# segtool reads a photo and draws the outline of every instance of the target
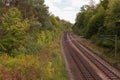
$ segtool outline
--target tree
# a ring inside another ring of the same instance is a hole
[[[50,16],[48,11],[48,7],[44,4],[44,0],[30,0],[30,3],[29,3],[32,7],[33,8],[33,12],[36,18],[38,18],[38,20],[41,24],[42,22],[42,27],[43,29],[47,29],[51,27],[52,25],[50,20]]]
[[[98,9],[97,13],[94,15],[92,17],[89,21],[87,27],[88,27],[87,30],[88,28],[86,35],[87,38],[89,38],[96,34],[97,32],[98,34],[99,28],[103,27],[104,23],[104,21],[105,13],[104,15],[105,11],[104,9],[101,5]]]
[[[114,1],[109,0],[108,8],[106,12],[107,14],[106,15],[105,24],[103,25],[105,25],[107,29],[107,33],[109,34],[113,34],[114,35],[115,34],[120,35],[119,31],[120,33],[120,27],[118,26],[116,26],[116,21],[117,23],[120,19],[120,0],[112,0]]]
[[[78,13],[76,18],[76,22],[74,26],[73,27],[73,31],[80,35],[85,35],[86,33],[87,26],[90,19],[93,15],[94,14],[94,10],[92,9],[87,5],[86,5],[82,7],[81,8],[81,12]]]
[[[48,29],[53,26],[52,25],[52,24],[50,20],[50,15],[48,9],[48,7],[44,4],[44,0],[12,0],[12,4],[11,2],[12,6],[16,7],[21,11],[23,18],[27,18],[30,19],[34,17],[34,18],[38,23],[38,20],[40,24],[41,23],[42,24],[41,29],[46,30],[44,29]]]
[[[109,0],[101,0],[100,2],[102,3],[100,4],[104,7],[105,11],[108,7]]]
[[[2,26],[1,28],[3,32],[3,34],[0,41],[0,49],[1,51],[9,54],[12,55],[12,52],[13,54],[15,50],[16,52],[20,46],[21,45],[22,45],[24,38],[25,33],[26,35],[26,31],[28,27],[28,20],[23,20],[20,12],[17,8],[10,8],[7,13],[6,13],[2,19]]]

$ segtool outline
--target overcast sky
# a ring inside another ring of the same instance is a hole
[[[73,23],[75,22],[76,15],[80,10],[80,8],[82,5],[89,4],[90,0],[45,0],[45,4],[49,7],[49,12],[55,15],[56,16],[61,17],[59,18],[64,19]],[[99,0],[93,0],[96,2],[94,3],[99,3]]]

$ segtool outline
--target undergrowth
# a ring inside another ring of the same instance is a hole
[[[0,80],[67,80],[66,73],[63,63],[62,57],[61,57],[60,40],[60,36],[57,36],[52,42],[51,40],[51,44],[46,44],[48,45],[43,46],[38,54],[30,55],[32,54],[21,54],[17,55],[14,57],[12,57],[6,54],[2,54],[0,57]]]

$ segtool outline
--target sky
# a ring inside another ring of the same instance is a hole
[[[49,12],[55,15],[56,16],[57,16],[61,19],[63,19],[71,22],[72,23],[76,22],[75,21],[76,16],[79,11],[80,11],[80,7],[81,7],[86,4],[89,4],[90,2],[90,0],[45,0],[45,4],[49,7]],[[93,0],[96,2],[94,3],[99,3],[99,0]]]

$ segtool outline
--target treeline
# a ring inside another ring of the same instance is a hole
[[[48,9],[50,9],[44,4],[44,0],[4,0],[0,1],[0,80],[10,80],[8,79],[15,80],[64,80],[62,79],[67,80],[66,75],[63,63],[61,56],[60,43],[60,37],[62,32],[70,28],[72,25],[71,23],[54,16],[55,15],[50,14]],[[6,2],[6,1],[10,1],[11,2]]]
[[[97,39],[100,38],[101,34],[104,38],[104,35],[110,35],[113,37],[107,36],[107,38],[114,39],[114,35],[117,35],[119,40],[120,32],[120,0],[100,0],[101,2],[97,5],[93,7],[88,6],[90,5],[85,5],[82,7],[81,8],[80,12],[77,14],[76,21],[73,27],[73,30],[76,34],[81,35],[89,39],[92,39],[94,42],[104,47],[114,48],[114,43],[108,40],[101,40]],[[96,39],[96,42],[95,41]],[[119,41],[118,42],[119,44]]]

